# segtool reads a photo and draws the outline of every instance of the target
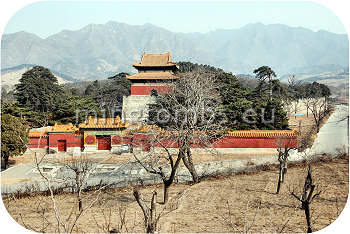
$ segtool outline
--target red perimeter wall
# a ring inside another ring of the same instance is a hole
[[[69,147],[82,147],[83,145],[83,137],[76,137],[74,133],[56,133],[52,134],[53,133],[49,134],[49,147],[58,147],[58,140],[66,140],[66,146]]]
[[[38,137],[33,137],[29,138],[29,148],[38,148],[39,138],[40,140],[39,148],[44,148],[48,147],[48,137],[42,137],[41,139]]]
[[[297,138],[220,138],[213,143],[213,148],[277,148],[288,144],[288,147],[293,148],[297,148]],[[67,144],[67,147],[79,147],[83,148],[84,144],[82,136],[75,136],[74,133],[64,134],[50,134],[49,137],[41,138],[40,143],[40,148],[51,147],[58,147],[58,140],[66,140]],[[151,146],[149,142],[151,135],[143,134],[134,134],[132,138],[126,137],[122,138],[119,144],[130,144],[134,147],[142,147],[143,150],[149,150]],[[164,139],[160,142],[165,146],[169,148],[176,148],[177,146],[176,142],[170,139]],[[28,146],[31,148],[37,148],[38,144],[39,138],[30,138],[29,141],[30,145]],[[192,145],[193,148],[199,148],[199,145]],[[161,147],[158,143],[155,147]]]
[[[214,142],[213,145],[214,148],[275,148],[282,147],[286,145],[291,148],[297,148],[297,139],[295,138],[221,138]]]
[[[297,138],[221,138],[212,143],[212,148],[276,148],[283,147],[286,145],[291,148],[297,148]],[[146,149],[150,148],[150,144],[148,139],[152,136],[144,134],[135,134],[130,141],[133,147],[141,147]],[[161,140],[163,146],[170,148],[176,148],[177,146],[176,142],[170,139]],[[196,145],[192,145],[193,148],[206,147],[204,146]],[[155,144],[156,147],[160,147],[162,145]]]
[[[159,85],[151,86],[153,85],[145,86],[138,86],[132,85],[131,88],[131,95],[150,95],[152,90],[154,89],[157,90],[158,93],[166,93],[168,88],[168,86],[164,85]]]

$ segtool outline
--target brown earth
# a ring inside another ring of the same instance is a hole
[[[165,205],[157,204],[156,209],[158,214],[163,213],[157,229],[162,232],[242,232],[247,223],[250,224],[255,219],[249,232],[306,232],[306,223],[304,213],[300,208],[300,202],[289,194],[294,190],[298,195],[303,185],[306,173],[306,168],[304,164],[289,167],[285,182],[282,186],[280,194],[275,194],[278,171],[274,169],[266,171],[260,171],[252,174],[230,175],[217,178],[208,178],[196,185],[177,184],[170,187],[170,200],[165,210],[176,209],[169,213],[163,211]],[[312,171],[314,182],[317,186],[317,191],[322,191],[321,195],[311,203],[311,209],[314,231],[324,228],[336,219],[344,207],[347,200],[349,187],[348,158],[342,159],[334,159],[329,162],[317,162],[313,164]],[[123,232],[143,232],[143,218],[141,210],[132,195],[132,188],[104,190],[99,201],[80,218],[74,230],[76,232],[101,232],[119,227],[121,214],[125,213],[126,227],[121,228]],[[46,232],[56,232],[56,222],[49,197],[36,195],[31,197],[21,198],[9,198],[3,199],[7,210],[18,223],[36,231],[43,231],[43,222]],[[66,220],[71,212],[70,221],[74,216],[77,210],[75,196],[71,193],[70,194],[56,195],[57,203],[62,220]],[[161,185],[138,188],[148,202],[152,191],[156,190],[158,194],[157,200],[161,201],[162,189]],[[95,197],[91,191],[83,196],[92,195],[83,201],[83,208]],[[227,224],[231,222],[237,227],[233,229]],[[41,216],[43,209],[45,218]]]

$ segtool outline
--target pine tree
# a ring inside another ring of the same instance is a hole
[[[57,99],[63,92],[62,88],[58,85],[57,79],[50,71],[50,70],[41,66],[34,66],[32,69],[24,73],[19,81],[20,83],[15,86],[16,88],[15,97],[16,95],[17,100],[22,107],[30,107],[33,111],[46,112],[51,111]]]
[[[26,125],[25,121],[20,118],[8,114],[4,114],[1,118],[1,156],[4,162],[2,166],[6,169],[8,162],[9,157],[19,155],[25,152],[26,148],[26,144],[28,141],[28,129]]]

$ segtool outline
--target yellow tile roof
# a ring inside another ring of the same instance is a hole
[[[170,52],[168,52],[161,54],[148,54],[144,52],[141,59],[141,62],[136,62],[132,64],[135,67],[156,67],[161,66],[159,67],[168,66],[176,66],[178,69],[178,65],[177,64],[172,62],[172,58],[171,57]]]
[[[29,133],[29,137],[47,137],[48,135],[46,130],[40,131],[31,131],[30,129]]]
[[[230,131],[224,135],[227,137],[254,137],[258,138],[263,137],[294,137],[298,136],[298,132],[294,130],[239,130],[235,131]]]
[[[165,131],[156,125],[142,125],[142,127],[135,129],[138,131],[136,132],[142,133],[146,133],[152,131],[159,132],[163,132]]]
[[[78,131],[78,128],[76,127],[71,123],[63,125],[58,125],[60,124],[54,123],[56,124],[52,127],[51,128],[48,132],[73,132]]]
[[[89,116],[88,121],[85,122],[79,125],[79,128],[126,128],[130,125],[127,123],[122,122],[119,116],[118,116],[115,118],[106,118],[96,119],[93,117]]]
[[[49,133],[68,132],[75,132],[79,130],[77,127],[76,127],[71,123],[63,125],[62,125],[55,123],[55,125],[53,126],[48,126],[43,128],[35,129],[31,129],[29,132],[29,137],[33,137],[48,136]]]
[[[29,137],[47,137],[47,133],[51,128],[51,126],[47,126],[45,127],[30,129],[29,132]]]
[[[179,78],[179,77],[175,75],[171,72],[141,72],[131,75],[129,75],[125,78],[130,79],[175,79]]]
[[[83,132],[75,132],[75,136],[84,136]]]
[[[293,130],[236,130],[234,131],[230,131],[225,134],[224,133],[224,137],[234,137],[245,138],[252,137],[256,138],[275,137],[295,137],[299,135],[297,131]],[[164,135],[168,135],[171,133],[155,125],[143,125],[140,127],[130,126],[129,130],[128,128],[128,133],[134,132],[135,133],[149,133],[153,131],[164,134]]]

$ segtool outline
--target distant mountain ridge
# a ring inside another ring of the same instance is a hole
[[[334,66],[340,68],[348,69],[349,59],[349,45],[347,35],[337,34],[324,31],[314,32],[308,29],[277,24],[270,25],[256,24],[249,24],[239,29],[225,30],[217,30],[206,33],[175,33],[150,24],[146,24],[138,26],[115,22],[109,22],[105,24],[91,24],[79,30],[73,31],[65,30],[44,39],[30,33],[24,32],[3,35],[1,42],[1,55],[2,69],[17,66],[23,64],[39,64],[78,80],[104,79],[119,72],[135,72],[130,63],[140,60],[142,52],[158,53],[170,51],[174,61],[190,61],[196,63],[208,64],[235,73],[251,74],[254,69],[262,65],[269,65],[280,76],[291,74],[296,74],[320,69]]]

